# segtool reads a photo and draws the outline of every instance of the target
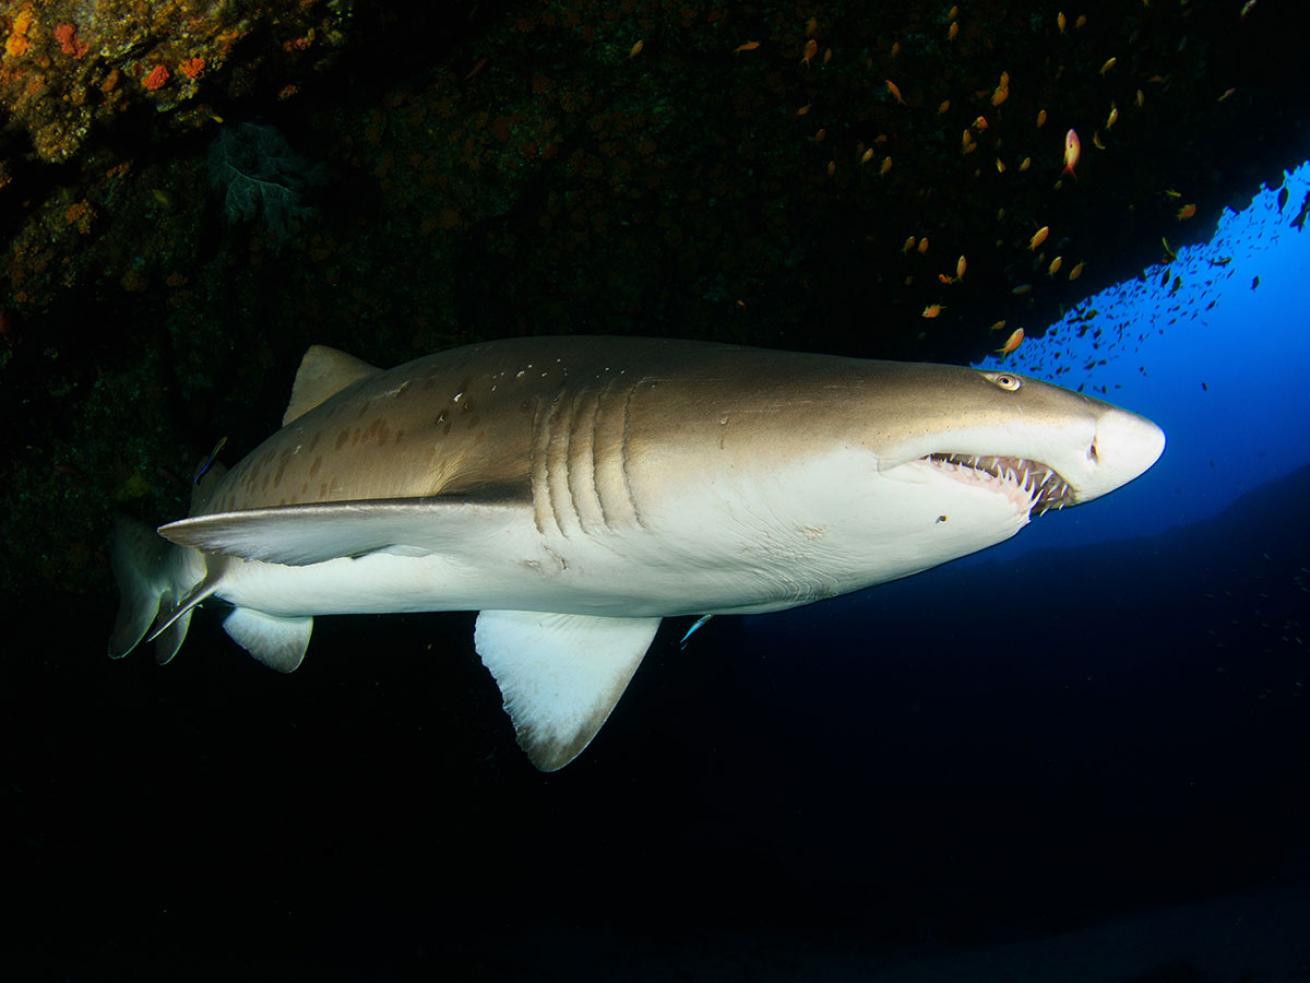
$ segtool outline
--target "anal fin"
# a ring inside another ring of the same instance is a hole
[[[223,621],[223,626],[228,635],[254,658],[268,667],[284,673],[294,672],[302,662],[312,633],[313,617],[290,618],[274,616],[248,608],[237,607]]]
[[[536,612],[492,610],[479,613],[475,631],[475,649],[501,689],[504,707],[515,727],[518,743],[538,769],[551,772],[563,767],[585,749],[607,719],[637,669],[659,627],[660,618],[618,618]]]

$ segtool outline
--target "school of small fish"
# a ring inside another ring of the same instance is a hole
[[[914,183],[924,167],[910,133],[922,133],[925,127],[959,133],[960,179],[978,183],[979,193],[997,197],[995,254],[978,256],[980,273],[961,289],[970,261],[960,253],[953,271],[924,269],[919,259],[929,252],[929,236],[918,231],[895,241],[904,267],[893,274],[916,292],[926,284],[955,289],[963,300],[950,308],[933,296],[921,298],[920,317],[949,325],[966,324],[981,312],[973,310],[981,290],[998,272],[1009,280],[1008,295],[1031,307],[1033,294],[1079,281],[1088,266],[1078,255],[1078,229],[1070,226],[1057,202],[1042,215],[1030,194],[1012,201],[1007,189],[1039,181],[1058,194],[1075,194],[1109,173],[1096,154],[1089,163],[1080,132],[1090,133],[1090,146],[1111,156],[1132,145],[1135,129],[1147,124],[1148,92],[1169,85],[1169,75],[1137,63],[1131,40],[1110,45],[1119,34],[1086,30],[1095,11],[1053,9],[1044,29],[1049,32],[1057,86],[1021,71],[1012,75],[1001,50],[989,41],[989,25],[972,17],[966,5],[943,5],[935,42],[912,36],[888,38],[877,51],[853,53],[870,71],[869,91],[880,109],[869,118],[879,120],[854,138],[850,157],[830,149],[818,162],[827,179],[837,182],[884,180],[885,194],[924,194]],[[839,29],[811,15],[789,50],[779,50],[771,40],[744,39],[728,46],[734,56],[768,57],[773,50],[799,68],[809,99],[794,111],[797,118],[820,115],[821,126],[806,131],[812,144],[841,142],[852,129],[837,118],[822,119],[824,67],[843,56]],[[995,64],[992,84],[969,91],[946,91],[934,73],[922,74],[923,59],[951,58],[951,51],[974,50],[982,43]],[[1099,111],[1073,110],[1058,94],[1072,72],[1079,72],[1086,88],[1104,92]],[[1200,206],[1172,188],[1165,193],[1171,206],[1151,212],[1161,221],[1185,222],[1196,217]],[[1017,328],[998,351],[1008,356],[1023,342],[1024,330]],[[933,222],[934,235],[953,245],[950,229]],[[1241,3],[1239,22],[1251,16],[1257,0]],[[1004,330],[1006,318],[991,322],[989,332]],[[1166,264],[1176,255],[1163,237]],[[1036,130],[1015,132],[1020,118]],[[1027,226],[1021,239],[1015,235],[1014,222]],[[641,53],[643,41],[635,42],[628,57]],[[1222,103],[1237,90],[1231,87],[1217,97]],[[1063,140],[1044,129],[1052,121]],[[855,170],[843,167],[842,160],[855,161]]]

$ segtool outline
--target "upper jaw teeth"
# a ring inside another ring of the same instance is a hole
[[[929,454],[927,460],[949,470],[969,469],[982,475],[1017,485],[1030,500],[1029,511],[1036,509],[1039,515],[1053,508],[1058,509],[1074,502],[1073,492],[1069,484],[1053,469],[1042,463],[1021,458],[940,453]]]

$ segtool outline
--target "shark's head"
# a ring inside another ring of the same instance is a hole
[[[909,371],[926,377],[912,380],[918,398],[898,403],[912,408],[907,414],[883,414],[870,440],[883,474],[912,474],[947,492],[954,482],[1005,497],[1022,516],[1090,501],[1129,482],[1150,468],[1162,453],[1166,438],[1159,427],[1139,415],[1065,389],[1005,371],[979,371],[937,366],[915,366]]]

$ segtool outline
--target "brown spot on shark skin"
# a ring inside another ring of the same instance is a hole
[[[328,494],[328,481],[323,481],[320,485],[319,496],[320,500],[326,499]]]
[[[360,437],[360,430],[356,427],[351,434],[351,446],[358,444]]]
[[[390,429],[385,419],[380,419],[376,421],[377,427],[377,442],[379,446],[384,446],[390,435]]]
[[[404,430],[396,430],[393,440],[394,444],[399,444],[404,434]]]
[[[273,483],[275,488],[279,486],[283,478],[293,452],[289,450],[284,450],[279,454],[280,463],[275,477]]]
[[[349,437],[349,429],[343,429],[340,433],[335,443],[336,449],[338,450],[342,449]]]
[[[312,478],[316,476],[322,464],[322,456],[320,455],[313,461],[309,470],[309,476]]]

